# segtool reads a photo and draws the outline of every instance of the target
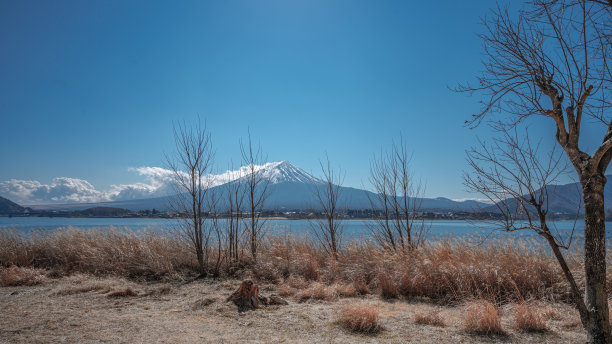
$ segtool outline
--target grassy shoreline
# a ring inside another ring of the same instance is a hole
[[[216,250],[209,255],[210,278],[196,280],[197,263],[187,244],[180,238],[147,231],[137,233],[121,230],[84,230],[70,229],[33,233],[26,237],[0,229],[0,302],[12,310],[0,328],[0,342],[56,342],[67,340],[82,342],[127,341],[135,334],[159,342],[196,342],[200,340],[234,342],[242,341],[279,342],[323,341],[334,342],[395,342],[408,339],[415,343],[428,342],[433,338],[445,342],[499,342],[512,341],[534,343],[543,341],[568,343],[585,340],[577,312],[570,303],[569,289],[554,258],[548,253],[518,242],[493,241],[483,246],[461,239],[432,242],[411,252],[398,254],[387,252],[368,242],[347,244],[334,261],[313,241],[291,236],[270,236],[259,248],[260,255],[257,263],[250,262],[246,251],[238,265],[230,266]],[[255,311],[269,321],[250,320],[250,315],[238,314],[234,305],[223,302],[243,279],[253,279],[264,294],[275,293],[289,301],[289,306],[271,307]],[[578,255],[567,255],[568,262],[580,283],[583,278],[583,267]],[[67,331],[64,326],[78,326],[103,332],[99,338],[82,331]],[[41,307],[55,310],[52,316],[40,311]],[[115,330],[111,333],[99,328],[101,323]],[[273,325],[281,316],[285,327]],[[23,317],[18,314],[37,314],[37,317]],[[162,326],[164,332],[150,326]],[[143,323],[142,316],[152,321]]]

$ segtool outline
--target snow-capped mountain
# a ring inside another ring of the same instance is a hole
[[[265,209],[287,209],[296,210],[319,209],[319,205],[315,193],[316,189],[324,187],[322,181],[306,172],[302,169],[287,161],[277,161],[254,166],[254,170],[268,180],[267,188],[268,194],[265,204]],[[36,209],[51,209],[76,210],[99,206],[105,206],[123,208],[132,210],[153,209],[167,209],[169,202],[169,197],[158,197],[154,198],[121,201],[79,204],[58,204],[38,206],[31,206]],[[250,172],[249,166],[244,166],[236,170],[230,170],[223,173],[207,176],[211,187],[209,192],[220,195],[219,207],[223,208],[225,184],[244,180]],[[365,209],[370,207],[370,200],[375,194],[365,190],[348,187],[340,187],[342,206],[351,209]],[[471,210],[475,208],[475,201],[457,202],[443,198],[433,199],[425,198],[421,200],[422,210],[432,209],[441,210]]]
[[[275,184],[286,182],[313,183],[319,183],[320,181],[300,168],[288,161],[278,161],[276,162],[271,162],[260,165],[254,165],[253,169],[256,173],[269,180],[270,183]],[[246,178],[251,173],[251,169],[249,165],[240,167],[238,170],[229,170],[223,173],[214,175],[209,175],[209,180],[212,187],[221,185],[242,178]]]
[[[260,172],[263,177],[269,179],[270,183],[277,184],[287,182],[291,182],[311,184],[317,184],[322,182],[295,165],[287,161],[276,162],[268,163],[260,167]]]

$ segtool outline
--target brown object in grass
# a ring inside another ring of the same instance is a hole
[[[241,283],[239,288],[227,298],[227,301],[232,301],[238,307],[238,311],[242,312],[247,310],[260,308],[263,305],[284,305],[288,303],[277,295],[273,295],[269,298],[259,295],[258,286],[254,284],[251,280],[246,280]]]

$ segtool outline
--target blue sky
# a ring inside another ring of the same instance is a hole
[[[414,171],[427,184],[427,196],[457,198],[478,197],[464,192],[461,172],[466,168],[464,151],[476,142],[476,136],[486,137],[491,134],[485,126],[471,131],[462,124],[478,108],[477,99],[451,92],[447,87],[473,78],[480,69],[481,43],[475,34],[481,30],[479,19],[495,4],[491,1],[395,1],[266,0],[260,1],[73,1],[5,1],[0,3],[0,109],[2,121],[0,127],[0,179],[36,180],[46,185],[58,176],[88,180],[96,189],[108,189],[111,185],[142,182],[144,178],[129,167],[163,166],[163,153],[172,151],[172,121],[179,120],[193,121],[198,115],[207,121],[216,151],[216,165],[219,172],[240,161],[239,141],[250,129],[255,140],[259,140],[270,161],[289,160],[309,172],[318,173],[318,162],[327,152],[332,162],[346,172],[345,186],[367,187],[370,157],[402,134],[413,154]],[[552,123],[537,121],[534,128],[548,138],[553,135]]]

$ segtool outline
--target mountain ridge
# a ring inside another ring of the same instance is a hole
[[[6,198],[2,197],[0,197],[0,214],[15,214],[24,213],[26,210],[26,208]]]

